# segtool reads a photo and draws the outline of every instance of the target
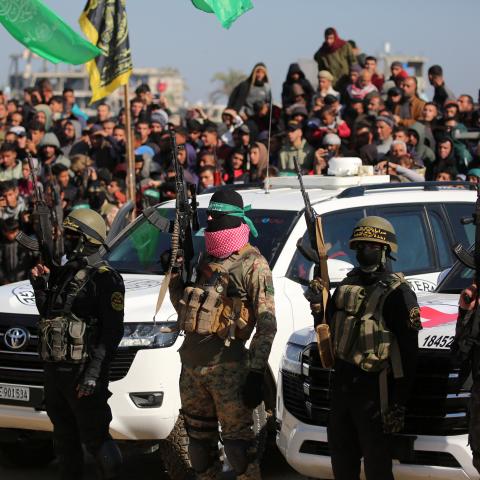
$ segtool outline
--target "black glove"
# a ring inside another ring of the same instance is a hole
[[[305,292],[304,297],[312,304],[318,303],[322,303],[323,299],[322,293],[325,287],[322,279],[317,277],[310,281],[309,286]]]
[[[77,394],[78,398],[80,398],[92,395],[94,393],[96,386],[96,379],[89,377],[85,376],[79,383],[77,387]]]
[[[253,409],[257,407],[263,400],[264,374],[265,373],[251,370],[248,374],[244,385],[242,391],[242,396],[244,404],[249,408]]]
[[[386,411],[382,414],[383,426],[384,433],[391,434],[400,432],[404,429],[405,417],[406,408],[398,404],[394,404],[389,406]]]

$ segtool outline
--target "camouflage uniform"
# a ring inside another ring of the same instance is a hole
[[[228,347],[218,335],[200,335],[196,333],[186,333],[185,340],[180,350],[182,369],[180,380],[180,390],[183,412],[190,441],[189,454],[199,479],[215,479],[220,472],[218,459],[219,421],[221,428],[221,435],[229,461],[241,480],[261,479],[254,443],[252,410],[244,405],[241,393],[249,371],[263,372],[266,368],[271,347],[276,331],[273,282],[269,266],[265,258],[255,248],[249,248],[247,255],[240,256],[230,269],[227,296],[239,296],[253,313],[256,330],[249,349],[245,349],[245,342],[235,338]],[[170,297],[176,309],[183,294],[184,286],[179,276],[171,280]],[[223,262],[217,258],[206,256],[204,262]]]

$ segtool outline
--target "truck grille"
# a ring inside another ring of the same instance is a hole
[[[420,349],[416,377],[411,398],[407,406],[406,422],[404,433],[415,435],[456,435],[468,433],[467,409],[470,397],[470,381],[466,382],[457,394],[456,383],[459,376],[459,369],[451,364],[450,350]],[[283,395],[285,408],[301,422],[313,425],[326,426],[330,399],[330,386],[335,372],[322,369],[316,344],[311,344],[304,351],[302,357],[302,375],[282,371]]]
[[[43,385],[43,370],[42,363],[37,352],[38,344],[38,337],[36,325],[38,317],[34,315],[24,315],[0,313],[0,383],[8,383],[35,386],[39,386]],[[110,381],[120,380],[126,376],[136,354],[137,349],[123,349],[118,350],[111,364],[110,373]],[[29,343],[22,351],[18,352],[10,349],[5,345],[4,338],[6,331],[13,327],[22,327],[28,331],[30,335]]]

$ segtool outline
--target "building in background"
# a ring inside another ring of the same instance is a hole
[[[84,66],[65,69],[42,60],[27,50],[20,54],[10,54],[10,66],[7,85],[11,96],[21,97],[24,88],[34,86],[40,79],[47,79],[51,82],[55,95],[61,95],[65,87],[74,89],[77,101],[81,108],[86,109],[93,108],[89,104],[92,93],[90,89],[88,74]],[[134,68],[130,80],[130,90],[132,96],[136,87],[143,83],[148,84],[155,97],[165,96],[172,111],[177,111],[185,106],[184,94],[186,89],[185,82],[179,71],[173,68],[144,67],[146,68]],[[123,89],[119,89],[105,99],[115,111],[123,105]]]

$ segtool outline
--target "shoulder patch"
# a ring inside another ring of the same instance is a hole
[[[110,268],[109,267],[104,265],[105,266],[101,266],[98,268],[98,272],[100,273],[104,273],[110,271]]]
[[[122,311],[124,308],[124,295],[120,292],[117,291],[112,293],[111,298],[111,305],[114,310],[118,311]]]
[[[420,310],[418,306],[414,306],[416,307],[412,307],[409,311],[409,326],[410,328],[418,331],[423,329],[420,318]]]

